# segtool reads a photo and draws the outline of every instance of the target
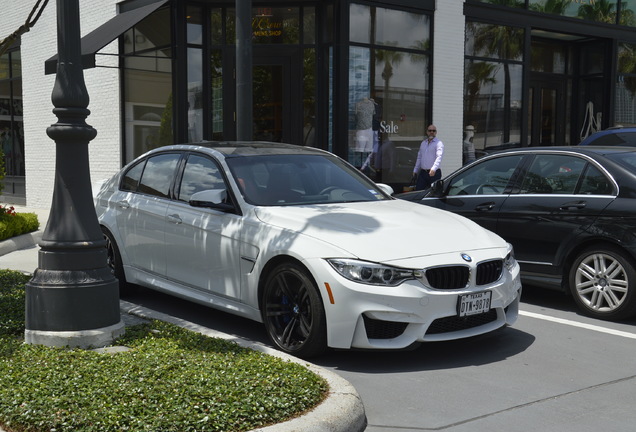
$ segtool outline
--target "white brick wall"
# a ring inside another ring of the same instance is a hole
[[[445,154],[442,164],[443,176],[462,166],[463,116],[464,44],[465,18],[463,12],[464,0],[437,0],[434,18],[433,57],[433,122],[438,128],[438,136],[445,144]]]
[[[51,97],[56,75],[44,75],[44,61],[57,52],[57,25],[56,2],[51,0],[36,25],[22,37],[21,49],[23,85],[23,98],[25,137],[26,181],[27,206],[34,208],[47,208],[51,206],[55,165],[55,142],[46,135],[46,128],[57,122],[57,117],[52,113],[53,107]],[[89,152],[92,181],[110,176],[120,168],[120,118],[119,73],[117,69],[96,68],[84,70],[85,81],[90,97],[89,109],[92,114],[85,120],[97,130],[97,137],[89,143]],[[116,14],[116,0],[102,0],[98,2],[89,0],[80,0],[80,31],[83,36]],[[1,0],[0,5],[7,2],[0,25],[0,34],[9,34],[25,21],[34,2],[17,2]],[[117,52],[115,42],[100,52]]]

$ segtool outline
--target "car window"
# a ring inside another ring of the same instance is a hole
[[[600,136],[589,144],[604,146],[636,146],[636,132],[619,132],[615,133],[610,133]]]
[[[612,182],[596,167],[590,164],[587,168],[581,181],[579,189],[577,193],[579,194],[598,195],[613,195],[613,189]]]
[[[121,190],[128,191],[136,191],[138,187],[142,172],[145,165],[145,160],[132,167],[124,174],[121,185]]]
[[[521,186],[520,193],[527,194],[574,194],[579,179],[583,171],[587,164],[587,160],[574,156],[550,154],[540,154],[536,155],[531,165],[525,173]]]
[[[208,158],[196,155],[190,155],[185,166],[183,174],[178,191],[178,200],[188,202],[194,193],[205,190],[222,189],[226,189],[226,185],[218,165],[212,160]]]
[[[523,156],[521,155],[509,155],[495,158],[483,161],[475,165],[460,173],[451,180],[448,192],[448,196],[461,195],[478,195],[499,194],[503,193],[509,183],[512,176],[520,162]]]
[[[169,197],[170,188],[180,156],[180,154],[161,154],[156,156],[150,157],[147,161],[144,169],[142,175],[138,189],[138,192],[144,193],[160,197]]]

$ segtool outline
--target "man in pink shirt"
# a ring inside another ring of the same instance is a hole
[[[413,173],[413,178],[417,177],[417,181],[415,190],[422,190],[428,188],[436,180],[440,179],[442,174],[440,167],[444,150],[443,142],[437,138],[437,129],[435,125],[429,125],[427,129],[427,134],[428,138],[422,141],[414,168]]]

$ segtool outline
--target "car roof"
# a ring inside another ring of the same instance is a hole
[[[491,153],[490,156],[505,154],[520,153],[557,152],[565,152],[589,155],[602,155],[604,156],[613,154],[630,153],[636,152],[636,147],[620,146],[547,146],[543,147],[526,147],[511,149],[506,149]]]
[[[155,150],[194,150],[211,149],[223,154],[226,158],[247,156],[262,155],[300,154],[311,155],[330,155],[330,153],[320,149],[285,143],[261,141],[203,141],[191,143],[179,144],[171,146],[167,146]]]

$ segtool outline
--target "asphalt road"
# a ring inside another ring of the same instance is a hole
[[[620,323],[611,323],[579,316],[569,298],[555,292],[525,286],[522,298],[521,316],[513,327],[468,340],[425,344],[412,351],[394,352],[367,352],[335,351],[311,362],[338,373],[355,387],[363,400],[368,421],[367,432],[466,431],[619,432],[634,431],[636,421],[636,320]],[[143,289],[126,300],[218,330],[267,344],[267,337],[261,324]]]

